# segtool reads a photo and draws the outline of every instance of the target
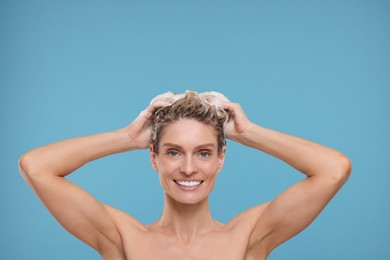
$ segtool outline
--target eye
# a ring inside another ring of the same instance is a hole
[[[207,158],[211,156],[211,153],[206,151],[203,151],[199,153],[199,157],[203,158]]]
[[[176,157],[180,154],[176,151],[168,151],[167,154],[169,157]]]

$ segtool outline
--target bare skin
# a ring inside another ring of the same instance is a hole
[[[237,260],[266,259],[272,250],[301,231],[310,224],[347,180],[351,170],[351,164],[347,157],[330,148],[299,138],[261,127],[251,122],[238,104],[226,102],[225,107],[233,117],[234,123],[228,127],[227,136],[232,140],[279,158],[307,176],[307,178],[295,184],[271,201],[254,207],[238,215],[226,224],[219,223],[212,218],[208,203],[208,196],[214,185],[216,176],[222,169],[225,157],[225,149],[219,154],[217,150],[217,140],[212,128],[192,120],[180,120],[169,125],[164,129],[160,144],[160,149],[157,154],[150,147],[150,157],[153,168],[158,172],[164,192],[164,209],[160,219],[149,225],[144,225],[128,214],[101,203],[85,191],[64,177],[90,161],[116,153],[149,148],[150,144],[150,132],[148,123],[151,115],[158,108],[168,104],[156,102],[143,111],[128,127],[111,132],[70,139],[34,149],[21,157],[19,165],[23,177],[61,225],[74,235],[98,251],[105,260],[127,259],[228,259]],[[183,187],[178,182],[192,181],[200,186]]]

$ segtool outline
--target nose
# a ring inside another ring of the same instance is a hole
[[[191,157],[186,157],[183,161],[181,166],[180,169],[181,172],[186,175],[189,176],[197,172],[197,170],[198,170]]]

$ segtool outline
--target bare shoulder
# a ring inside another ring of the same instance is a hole
[[[124,254],[124,258],[117,258],[120,259],[133,259],[134,254],[139,251],[138,247],[139,243],[143,240],[144,234],[148,231],[145,225],[129,214],[123,211],[108,205],[104,204],[104,206],[111,216],[115,223],[121,238],[121,249]]]
[[[266,259],[269,253],[270,253],[262,242],[255,238],[261,237],[265,237],[268,232],[267,228],[262,229],[258,229],[259,221],[261,221],[261,217],[268,207],[271,202],[265,202],[265,203],[255,206],[246,210],[239,214],[231,220],[226,224],[226,228],[232,231],[239,240],[244,241],[246,246],[244,260],[261,259]]]
[[[227,223],[225,228],[232,231],[237,233],[240,239],[245,239],[249,245],[259,241],[254,241],[254,237],[258,238],[259,237],[265,237],[268,232],[266,228],[262,229],[258,229],[259,222],[261,222],[261,217],[268,207],[271,202],[267,202],[260,204],[246,210],[236,216]]]
[[[104,204],[104,206],[111,216],[116,224],[116,225],[120,232],[124,230],[140,230],[138,231],[146,230],[146,227],[140,222],[129,214],[123,211],[106,204]]]
[[[248,228],[251,230],[253,230],[262,214],[271,202],[266,202],[261,204],[260,204],[246,210],[236,216],[232,219],[226,224],[226,228],[237,228],[241,229],[244,228]]]

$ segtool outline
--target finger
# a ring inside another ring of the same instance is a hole
[[[166,101],[158,100],[155,101],[151,104],[150,105],[147,109],[149,112],[153,113],[157,110],[164,107],[171,105],[172,104]]]
[[[161,94],[157,96],[151,100],[150,105],[151,105],[156,102],[158,101],[162,101],[169,102],[169,100],[172,100],[175,95],[175,94],[171,92],[167,92],[162,94]]]
[[[235,111],[237,108],[235,103],[229,102],[223,102],[222,105],[224,110],[226,110],[230,115],[234,116],[235,112]]]
[[[171,105],[170,103],[163,101],[155,101],[144,110],[139,114],[139,117],[145,122],[147,122],[158,109]]]
[[[226,102],[222,102],[222,105],[224,109],[229,110],[230,110],[231,106],[232,103],[229,101],[224,101]]]
[[[212,91],[208,92],[204,92],[199,94],[198,96],[202,99],[206,101],[209,105],[214,106],[219,109],[222,108],[223,108],[223,103],[225,102],[229,102],[229,100],[222,94],[218,92]]]

